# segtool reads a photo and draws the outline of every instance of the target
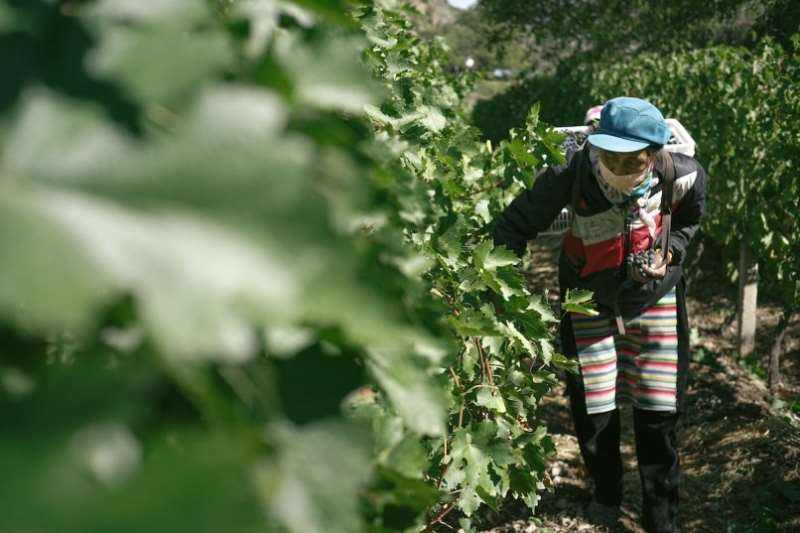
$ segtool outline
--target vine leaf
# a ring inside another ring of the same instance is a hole
[[[474,263],[478,268],[482,268],[488,271],[493,272],[501,267],[514,265],[519,262],[519,258],[511,251],[504,246],[494,247],[491,241],[484,241],[476,247],[474,254]]]
[[[590,316],[597,316],[599,313],[591,306],[592,292],[587,290],[568,290],[563,303],[562,304],[562,310]]]
[[[480,387],[476,395],[476,404],[487,408],[501,414],[506,412],[506,406],[500,393],[495,389],[491,387]]]
[[[539,315],[541,320],[545,322],[557,323],[559,321],[553,313],[548,303],[547,303],[542,295],[536,295],[531,297],[528,309],[536,311]]]

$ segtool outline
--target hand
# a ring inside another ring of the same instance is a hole
[[[642,269],[647,276],[652,279],[660,279],[665,278],[667,267],[672,261],[672,252],[668,250],[667,261],[660,268],[656,269],[649,266],[643,266]],[[656,250],[655,253],[654,264],[660,264],[662,260],[662,250]]]

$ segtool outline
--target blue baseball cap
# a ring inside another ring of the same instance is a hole
[[[649,146],[655,145],[662,146],[668,142],[671,133],[661,113],[655,106],[644,100],[632,97],[618,97],[608,101],[602,109],[599,126],[595,133],[588,136],[588,140],[592,145],[607,151],[618,152],[632,152],[641,150]]]

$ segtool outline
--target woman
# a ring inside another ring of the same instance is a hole
[[[689,353],[689,334],[682,266],[686,250],[697,229],[705,206],[705,171],[693,158],[680,154],[669,154],[662,150],[671,133],[660,112],[651,104],[638,98],[620,97],[607,101],[602,110],[599,127],[566,166],[547,168],[530,188],[518,196],[495,221],[494,244],[506,246],[522,256],[528,241],[547,228],[565,205],[571,204],[573,211],[571,225],[564,237],[559,262],[559,281],[562,298],[569,289],[587,289],[593,291],[599,315],[591,317],[568,313],[561,322],[561,345],[566,355],[579,359],[579,375],[568,374],[567,387],[575,429],[585,464],[594,482],[593,508],[617,513],[622,499],[622,465],[619,446],[620,422],[618,403],[632,402],[638,464],[643,494],[643,522],[647,532],[677,532],[678,487],[680,475],[675,428],[683,410]]]

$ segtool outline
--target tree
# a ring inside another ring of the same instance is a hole
[[[785,0],[758,1],[752,0],[732,0],[652,2],[646,0],[597,2],[584,0],[529,2],[518,0],[482,0],[477,7],[483,19],[491,21],[493,46],[526,51],[517,82],[504,92],[476,104],[474,120],[488,138],[496,141],[506,136],[505,132],[524,123],[528,107],[540,101],[544,119],[553,124],[578,125],[587,107],[600,103],[589,93],[595,75],[605,67],[632,59],[641,53],[662,55],[724,44],[755,48],[763,36],[774,36],[782,46],[788,46],[792,29],[800,27],[800,10],[795,3]]]

